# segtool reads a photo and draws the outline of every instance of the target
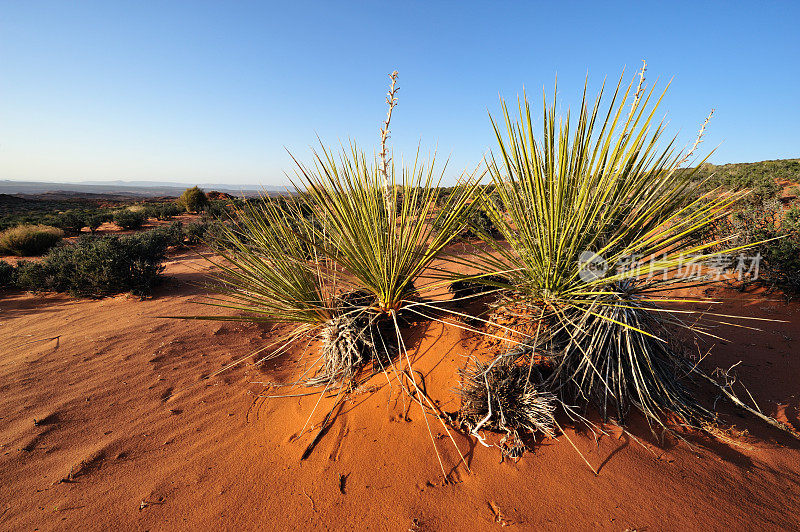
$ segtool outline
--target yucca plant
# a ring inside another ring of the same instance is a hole
[[[219,237],[212,242],[224,294],[211,303],[241,312],[238,316],[205,317],[209,319],[257,320],[290,324],[292,331],[284,343],[267,356],[275,356],[297,340],[318,341],[317,373],[303,382],[309,385],[337,389],[339,398],[354,386],[361,369],[371,361],[414,397],[424,412],[436,411],[436,406],[418,386],[403,342],[402,325],[406,308],[436,305],[425,297],[427,291],[437,290],[438,280],[420,281],[456,235],[465,228],[478,185],[473,176],[465,176],[444,201],[444,208],[435,209],[438,189],[447,165],[437,171],[435,158],[427,165],[417,155],[411,165],[395,165],[386,146],[392,110],[396,104],[395,91],[396,72],[392,74],[392,86],[387,99],[389,110],[381,132],[381,152],[371,159],[353,143],[337,153],[323,146],[315,152],[312,165],[297,163],[292,195],[297,201],[265,201],[244,206],[221,230]],[[322,423],[324,430],[338,401]],[[314,440],[306,451],[306,457],[318,439]]]
[[[421,293],[426,287],[417,286],[420,277],[445,248],[466,226],[466,216],[473,207],[471,201],[477,188],[472,179],[466,187],[457,187],[446,200],[443,208],[435,209],[435,194],[445,169],[435,172],[435,163],[423,164],[417,158],[410,167],[396,171],[393,162],[388,165],[388,174],[384,175],[380,166],[370,163],[364,153],[352,145],[349,150],[342,150],[337,161],[332,152],[324,148],[316,155],[313,169],[299,164],[298,182],[302,183],[322,222],[311,230],[319,252],[347,273],[339,281],[356,289],[368,291],[374,298],[374,303],[366,310],[388,317],[395,316],[407,304],[420,301]]]
[[[484,197],[483,206],[508,244],[489,238],[494,253],[479,253],[460,261],[480,268],[477,278],[502,273],[511,280],[491,285],[508,289],[512,303],[528,305],[540,320],[536,336],[515,339],[552,358],[539,386],[557,394],[563,404],[595,406],[605,416],[622,422],[632,405],[651,422],[665,426],[665,414],[676,414],[682,422],[698,426],[714,421],[714,414],[686,390],[685,377],[702,371],[670,339],[675,326],[702,333],[703,329],[686,325],[677,312],[665,312],[664,306],[688,301],[663,294],[670,286],[708,282],[700,270],[687,276],[684,271],[716,255],[734,251],[717,242],[698,243],[696,236],[721,217],[727,216],[740,195],[715,192],[697,197],[694,171],[682,169],[701,142],[705,124],[693,146],[687,150],[676,149],[674,136],[663,147],[664,123],[653,118],[664,95],[644,86],[644,70],[626,87],[621,76],[607,105],[602,90],[592,103],[584,90],[576,120],[570,112],[558,119],[556,97],[549,103],[543,97],[541,135],[537,135],[528,98],[520,98],[516,117],[502,101],[502,121],[492,121],[499,149],[486,159],[494,187],[494,200]]]
[[[435,199],[447,165],[437,170],[434,157],[429,165],[421,161],[418,153],[411,165],[397,167],[386,146],[392,110],[396,103],[395,72],[387,101],[390,109],[381,132],[380,156],[370,158],[354,144],[336,153],[322,145],[310,166],[297,162],[292,194],[296,201],[264,201],[246,205],[223,229],[213,245],[225,294],[212,303],[240,311],[241,316],[219,319],[247,319],[295,324],[287,343],[302,338],[321,340],[319,372],[306,382],[314,385],[339,386],[352,383],[360,367],[370,361],[391,362],[391,354],[402,351],[401,324],[404,309],[412,303],[419,307],[434,304],[425,299],[425,292],[436,288],[435,282],[420,283],[420,279],[455,236],[464,229],[478,185],[470,175],[446,197],[444,209],[435,209]]]

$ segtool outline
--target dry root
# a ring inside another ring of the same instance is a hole
[[[352,383],[360,370],[370,362],[376,360],[384,361],[392,350],[393,343],[386,339],[387,335],[383,334],[375,316],[367,312],[370,301],[369,294],[359,291],[342,294],[335,302],[341,314],[328,321],[323,327],[321,335],[322,339],[322,365],[313,377],[305,381],[308,386],[325,386],[338,387]]]
[[[517,457],[524,449],[519,433],[525,430],[542,433],[551,438],[555,438],[555,398],[552,394],[539,391],[529,377],[529,366],[516,363],[516,357],[506,355],[497,358],[490,365],[476,360],[470,369],[461,371],[461,387],[459,391],[462,401],[459,417],[460,422],[474,434],[482,428],[504,431],[506,435],[503,439],[503,453]]]

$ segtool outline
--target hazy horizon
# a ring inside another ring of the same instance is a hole
[[[796,103],[800,74],[792,66],[800,52],[795,25],[800,6],[785,1],[763,5],[677,2],[664,5],[577,2],[564,5],[511,2],[488,4],[475,2],[335,5],[323,2],[269,5],[257,2],[123,3],[43,1],[4,4],[0,26],[0,180],[75,183],[82,181],[164,181],[191,184],[284,186],[294,167],[287,149],[308,163],[318,135],[329,147],[353,138],[369,155],[376,151],[389,72],[399,70],[399,103],[392,122],[392,142],[397,160],[413,157],[419,144],[424,155],[437,150],[439,160],[450,159],[445,183],[451,183],[461,171],[472,169],[494,144],[488,113],[499,113],[498,95],[512,101],[525,89],[537,104],[543,87],[550,95],[557,75],[561,110],[577,106],[587,73],[590,96],[596,93],[604,79],[613,84],[625,66],[628,80],[646,58],[649,82],[674,80],[661,108],[668,117],[668,135],[677,134],[679,146],[691,141],[711,108],[717,109],[702,147],[707,151],[719,146],[709,161],[718,164],[798,157],[800,108]]]

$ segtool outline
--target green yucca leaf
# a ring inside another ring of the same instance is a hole
[[[471,201],[478,187],[477,181],[470,176],[446,198],[443,209],[434,210],[435,196],[446,166],[440,171],[435,171],[435,159],[429,164],[421,163],[418,153],[410,167],[397,170],[392,162],[387,176],[383,176],[377,164],[368,162],[364,153],[351,144],[349,150],[342,149],[338,157],[324,147],[316,154],[313,169],[298,163],[298,187],[304,186],[323,223],[312,232],[320,253],[339,266],[350,277],[352,284],[373,294],[376,299],[376,311],[383,313],[397,311],[405,303],[418,297],[416,281],[466,225],[467,215],[474,207]]]
[[[664,122],[654,123],[654,115],[664,93],[656,97],[653,89],[632,94],[633,84],[622,90],[622,76],[613,94],[608,110],[600,117],[603,89],[593,103],[588,101],[585,87],[576,124],[568,111],[563,121],[556,118],[556,101],[543,103],[543,134],[536,137],[530,104],[526,97],[520,99],[516,119],[502,101],[502,122],[492,121],[499,148],[499,159],[494,153],[487,158],[487,168],[494,185],[495,201],[483,196],[483,206],[508,245],[489,240],[496,253],[477,258],[486,274],[500,270],[514,271],[515,283],[531,298],[553,304],[576,304],[579,299],[590,305],[617,283],[637,277],[641,270],[633,270],[590,280],[582,279],[579,257],[585,252],[594,252],[612,265],[629,256],[649,260],[649,268],[673,270],[686,255],[698,254],[698,260],[727,252],[711,251],[713,244],[696,245],[694,237],[728,212],[740,195],[695,198],[694,171],[678,171],[685,154],[674,148],[674,138],[662,148],[658,147],[664,131]],[[666,280],[655,278],[632,284],[638,292],[654,288]]]
[[[211,246],[220,259],[210,259],[222,270],[217,276],[226,297],[212,304],[242,311],[256,319],[312,325],[324,322],[332,316],[330,297],[325,288],[324,264],[312,261],[314,249],[308,242],[313,241],[313,233],[297,202],[284,209],[269,201],[256,204],[249,203],[236,214],[236,218],[227,224],[221,224],[220,233]]]

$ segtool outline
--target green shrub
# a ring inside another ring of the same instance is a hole
[[[212,219],[224,218],[230,215],[233,205],[231,200],[223,199],[216,199],[214,200],[210,200],[205,210],[205,215],[209,216]]]
[[[15,270],[14,266],[4,261],[0,261],[0,288],[7,288],[15,286]]]
[[[175,203],[167,203],[160,206],[158,213],[156,217],[160,220],[168,220],[175,216],[179,215],[182,211],[179,206]]]
[[[191,222],[184,227],[184,234],[186,242],[191,245],[196,245],[202,243],[205,236],[209,228],[208,224],[201,222]]]
[[[184,228],[181,222],[177,221],[169,224],[137,235],[140,240],[145,246],[157,249],[161,247],[178,246],[183,244],[184,238]]]
[[[149,218],[154,218],[160,220],[169,220],[173,217],[181,213],[182,209],[175,203],[170,202],[168,203],[146,204],[143,211],[147,216]]]
[[[743,289],[752,284],[762,285],[770,289],[780,289],[790,299],[800,294],[800,210],[795,206],[785,212],[778,200],[767,200],[759,203],[749,204],[729,218],[718,221],[713,231],[706,239],[732,238],[730,243],[740,246],[767,241],[747,251],[748,256],[761,255],[757,271],[751,268],[748,262],[746,271],[736,272],[738,257],[732,256],[726,266],[734,271],[736,283]]]
[[[111,220],[112,216],[106,213],[96,214],[88,215],[85,220],[86,224],[90,230],[93,235],[99,227],[104,223]]]
[[[199,187],[195,186],[187,189],[184,191],[178,200],[178,203],[188,212],[198,212],[203,210],[208,206],[209,201],[205,193]]]
[[[45,268],[42,263],[26,261],[19,261],[16,266],[13,278],[13,282],[16,287],[33,292],[49,291],[53,283],[49,279]]]
[[[487,236],[495,239],[502,238],[502,235],[484,209],[473,209],[469,214],[467,221],[467,225],[453,241],[460,241],[466,239],[472,239],[483,238]],[[436,230],[440,230],[439,224],[434,225]]]
[[[117,225],[126,230],[141,228],[146,220],[146,214],[142,211],[133,211],[129,209],[124,209],[114,213],[113,220]]]
[[[66,211],[55,216],[50,224],[62,230],[68,234],[78,234],[85,225],[84,215],[81,213],[73,211]]]
[[[63,231],[58,228],[41,225],[22,225],[7,230],[0,233],[0,252],[21,256],[37,256],[41,255],[58,243],[63,238]]]
[[[100,297],[128,291],[136,295],[147,296],[159,280],[167,247],[175,233],[174,229],[161,228],[136,235],[95,237],[84,236],[73,245],[59,247],[50,252],[41,263],[20,262],[17,268],[16,281],[20,288],[36,292],[43,291],[67,292],[73,295],[87,297]]]
[[[753,190],[751,196],[753,203],[757,204],[761,201],[776,197],[781,190],[776,180],[787,180],[793,182],[800,180],[800,159],[787,159],[749,163],[735,163],[722,165],[704,164],[696,169],[695,179],[703,179],[710,178],[705,189],[719,187],[736,191],[744,189]]]

